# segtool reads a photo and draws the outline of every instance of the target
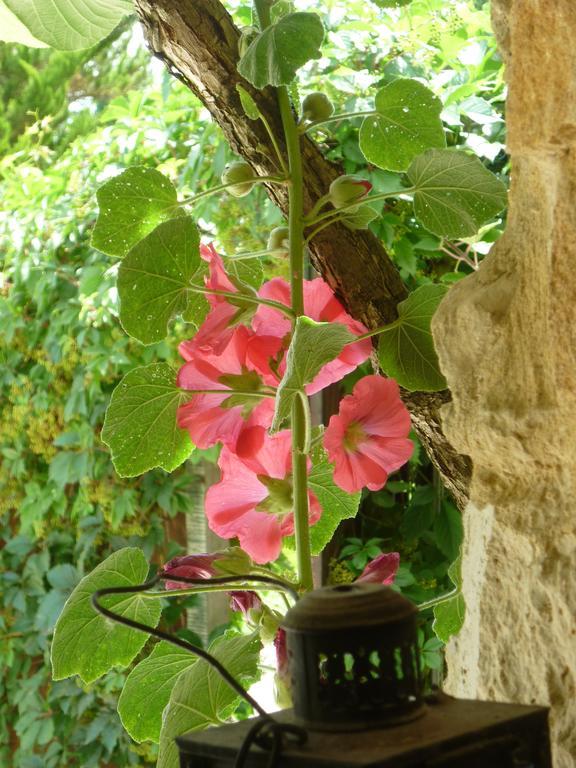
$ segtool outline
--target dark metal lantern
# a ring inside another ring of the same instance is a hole
[[[381,585],[354,584],[320,589],[303,596],[284,618],[283,625],[286,635],[294,709],[177,737],[181,768],[551,768],[551,761],[546,708],[460,700],[439,693],[423,701],[416,627],[416,607],[393,591]]]
[[[354,583],[349,585],[326,587],[306,594],[288,612],[282,624],[285,631],[295,719],[309,729],[324,731],[359,730],[408,721],[424,714],[421,674],[417,643],[416,606],[391,589],[377,584]]]

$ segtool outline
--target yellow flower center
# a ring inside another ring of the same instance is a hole
[[[359,422],[351,422],[345,431],[343,443],[345,450],[349,452],[355,452],[359,444],[366,438],[366,434],[362,426]]]

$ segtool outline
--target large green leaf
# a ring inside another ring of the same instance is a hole
[[[361,496],[361,492],[351,494],[344,491],[335,485],[333,478],[334,467],[326,458],[316,463],[315,462],[309,475],[309,488],[316,496],[322,508],[322,514],[319,521],[313,525],[310,531],[311,550],[313,555],[319,555],[332,539],[334,533],[342,520],[355,517],[357,513]]]
[[[291,84],[298,69],[311,59],[320,58],[320,49],[324,36],[324,29],[319,16],[315,13],[297,12],[285,16],[257,35],[238,64],[238,72],[257,88],[261,89],[269,85],[277,86]]]
[[[47,44],[35,38],[28,29],[18,18],[14,13],[7,8],[4,0],[0,0],[0,40],[6,42],[13,42],[18,43],[32,47],[47,47]]]
[[[274,419],[271,430],[278,431],[289,417],[294,399],[303,391],[306,384],[311,383],[323,366],[337,357],[347,343],[354,341],[355,337],[344,325],[337,323],[318,323],[305,316],[298,317],[286,360],[286,370],[277,390]]]
[[[375,100],[376,115],[366,117],[362,124],[359,135],[360,148],[367,160],[381,168],[396,171],[405,171],[415,157],[430,148],[443,148],[446,144],[440,113],[442,109],[442,103],[432,92],[418,81],[409,79],[398,79],[388,84],[377,93]]]
[[[157,363],[134,369],[125,376],[114,391],[107,411],[101,439],[110,448],[115,469],[120,476],[129,477],[141,474],[156,466],[171,472],[189,457],[193,447],[187,432],[178,427],[176,417],[178,407],[189,399],[191,395],[176,387],[174,370],[167,363]]]
[[[431,149],[414,159],[407,172],[408,177],[414,188],[414,211],[417,218],[430,231],[446,238],[462,238],[472,236],[506,206],[507,198],[505,185],[481,164],[479,159],[460,150],[437,150]]]
[[[30,32],[37,39],[58,50],[75,50],[90,47],[110,33],[124,16],[133,10],[132,0],[2,0],[6,5]]]
[[[118,704],[118,711],[125,728],[133,739],[138,742],[149,740],[159,744],[162,721],[162,713],[170,698],[171,693],[179,676],[188,669],[197,661],[198,657],[183,649],[162,641],[154,647],[151,654],[138,664],[127,677]]]
[[[123,257],[135,245],[153,230],[162,222],[182,215],[182,209],[178,206],[177,193],[170,180],[158,171],[142,167],[132,167],[103,184],[97,192],[99,215],[92,236],[92,246],[109,255]]]
[[[126,332],[144,344],[153,344],[165,338],[169,321],[177,315],[185,315],[188,320],[191,306],[197,308],[196,302],[190,303],[190,293],[189,288],[192,283],[202,286],[204,277],[208,270],[208,264],[200,257],[198,229],[191,218],[184,217],[160,224],[146,237],[133,247],[120,265],[117,284],[120,301],[120,320]]]
[[[432,627],[436,635],[443,643],[447,643],[451,637],[459,633],[464,623],[465,617],[465,602],[462,594],[456,594],[455,596],[437,605],[433,608],[434,620]],[[461,570],[461,556],[448,568],[448,574],[452,582],[457,589],[461,590],[462,585]]]
[[[237,694],[205,660],[199,659],[191,668],[180,675],[173,689],[168,706],[164,711],[157,768],[178,768],[178,754],[175,737],[190,731],[203,729],[211,725],[218,725],[230,715],[240,699]],[[258,635],[240,635],[242,636],[220,638],[208,649],[219,660],[229,673],[241,683],[254,680],[257,676],[260,645]]]
[[[445,285],[424,285],[417,289],[398,305],[398,319],[384,330],[379,336],[378,355],[381,368],[389,376],[397,380],[399,385],[411,391],[437,391],[446,388],[446,381],[440,370],[430,327],[432,317],[447,290]]]
[[[56,624],[51,652],[53,676],[56,681],[77,673],[85,683],[90,683],[113,668],[127,666],[141,650],[148,638],[146,634],[112,621],[96,612],[91,603],[92,596],[95,591],[108,587],[133,586],[145,581],[149,566],[142,552],[136,548],[125,548],[115,552],[98,565],[91,573],[82,579],[67,601]],[[155,627],[160,618],[161,608],[159,601],[145,599],[139,594],[110,596],[102,600],[103,604],[120,615]]]

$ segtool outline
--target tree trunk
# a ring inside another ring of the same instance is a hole
[[[252,95],[272,128],[280,147],[285,148],[274,89],[257,91],[236,72],[239,33],[226,10],[218,0],[134,0],[152,53],[162,59],[172,73],[189,87],[209,110],[235,152],[247,160],[260,175],[269,175],[278,171],[270,141],[261,121],[249,121],[242,108],[236,87],[239,83]],[[351,314],[372,329],[392,321],[397,317],[396,306],[407,294],[399,273],[379,241],[369,231],[352,231],[340,224],[334,224],[317,235],[311,244],[313,264],[343,302]],[[449,399],[448,392],[439,394],[406,393],[405,400],[412,413],[415,427],[428,453],[461,508],[467,502],[470,467],[468,459],[457,454],[443,435],[437,408]],[[305,210],[310,209],[315,201],[326,192],[332,180],[342,173],[342,169],[326,160],[318,148],[307,136],[302,141],[305,173]],[[285,189],[276,185],[268,188],[269,195],[283,211],[287,212],[287,197]]]

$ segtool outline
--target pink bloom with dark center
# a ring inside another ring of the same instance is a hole
[[[342,489],[351,493],[361,490],[365,486],[372,490],[380,490],[385,484],[389,474],[402,466],[412,455],[413,445],[408,436],[410,429],[410,414],[400,399],[398,384],[392,379],[374,375],[364,377],[354,387],[352,394],[342,398],[338,415],[332,416],[324,436],[324,445],[331,461],[335,464],[334,481]]]
[[[318,322],[327,322],[342,323],[353,335],[360,335],[368,331],[365,327],[349,315],[326,282],[321,277],[304,282],[304,311],[307,316]],[[330,384],[340,380],[369,357],[372,347],[370,339],[365,339],[354,343],[346,345],[338,357],[324,366],[314,380],[306,388],[307,394],[314,394]],[[290,319],[272,307],[262,305],[257,309],[252,322],[253,328],[258,332],[285,338],[291,331]],[[258,295],[262,298],[275,301],[289,306],[291,300],[289,283],[282,278],[275,278],[262,285]]]
[[[400,555],[395,551],[390,553],[383,553],[367,564],[362,573],[355,581],[362,583],[374,583],[378,584],[389,585],[394,582],[400,563]]]
[[[178,425],[188,430],[194,444],[202,449],[220,442],[233,447],[241,430],[246,423],[269,426],[272,420],[274,405],[274,398],[266,396],[265,391],[279,382],[269,363],[280,350],[281,341],[274,337],[259,336],[243,326],[238,326],[220,355],[206,350],[190,349],[186,342],[178,347],[186,362],[179,371],[176,384],[182,389],[195,390],[222,390],[222,392],[196,394],[178,409]],[[250,359],[249,350],[257,350],[257,365]]]
[[[237,441],[236,454],[224,446],[218,463],[221,471],[221,480],[207,490],[205,506],[210,528],[222,538],[238,538],[241,546],[256,563],[262,564],[275,560],[280,554],[283,537],[294,533],[293,500],[293,490],[291,472],[291,434],[287,429],[270,438],[263,426],[252,426],[242,430]],[[320,518],[321,508],[314,494],[309,492],[309,520],[312,525]]]

